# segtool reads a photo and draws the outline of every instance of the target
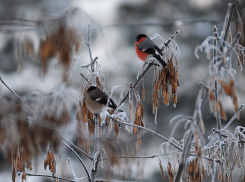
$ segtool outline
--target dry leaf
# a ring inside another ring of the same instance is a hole
[[[141,144],[140,132],[138,130],[137,135],[137,139],[136,150],[139,151],[139,146],[140,148]]]
[[[140,126],[145,127],[144,123],[143,122],[143,117],[144,113],[143,106],[142,102],[140,101],[137,106],[135,113],[134,125],[136,125]],[[133,129],[133,134],[134,134],[140,130],[139,128],[135,127]]]
[[[168,162],[168,168],[167,166],[168,170],[168,174],[169,182],[173,182],[174,181],[174,177],[172,171],[172,167],[170,162]]]
[[[12,182],[15,182],[16,174],[16,170],[13,162],[12,167]]]
[[[231,28],[229,27],[228,33],[229,37],[229,38],[228,40],[231,45],[232,41],[232,37]]]
[[[58,29],[50,34],[50,35],[46,37],[46,39],[41,41],[40,44],[40,49],[39,53],[42,67],[42,70],[43,74],[46,74],[48,66],[48,61],[53,57],[57,56],[60,63],[63,67],[64,68],[63,79],[66,82],[68,80],[67,73],[70,67],[72,55],[71,47],[75,46],[75,50],[78,51],[80,45],[78,40],[77,39],[73,30],[68,30],[62,25],[60,25]]]
[[[165,176],[162,164],[160,158],[159,160],[159,164],[161,172],[161,173],[163,180],[165,180]]]

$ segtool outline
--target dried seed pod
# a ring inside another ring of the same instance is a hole
[[[133,99],[132,91],[130,91],[129,94],[129,109],[131,117],[132,119],[133,117],[133,112],[134,108]]]
[[[22,175],[22,182],[25,180],[26,180],[26,170],[24,168]]]
[[[215,113],[218,113],[218,111],[222,119],[226,120],[227,118],[226,114],[223,108],[223,106],[220,100],[219,100],[216,102]]]
[[[162,164],[160,158],[159,160],[159,164],[162,177],[163,180],[165,180],[165,176]]]
[[[53,152],[48,150],[46,155],[46,159],[44,161],[44,168],[46,171],[46,167],[49,166],[50,173],[51,171],[52,173],[52,177],[54,177],[56,169],[56,162]]]
[[[60,63],[63,67],[64,68],[63,79],[66,83],[68,80],[68,75],[67,73],[70,67],[72,55],[71,47],[75,45],[75,50],[78,51],[80,43],[79,42],[73,30],[67,30],[64,25],[60,25],[57,30],[53,31],[50,35],[47,36],[45,40],[41,40],[40,43],[40,48],[39,52],[42,68],[43,75],[44,74],[46,74],[48,67],[48,62],[50,58],[57,56]]]
[[[167,107],[169,104],[169,93],[167,85],[164,90],[164,96],[163,94],[164,101],[164,103]]]
[[[16,175],[16,171],[14,163],[12,165],[12,182],[15,182]]]
[[[140,126],[145,127],[144,123],[143,122],[143,117],[144,113],[143,106],[142,102],[140,101],[137,106],[135,113],[134,124]],[[134,127],[133,130],[133,134],[134,134],[140,130],[139,128]]]
[[[120,132],[119,128],[120,130],[120,124],[115,122],[114,123],[114,128],[115,134],[114,139],[117,140]]]
[[[168,172],[168,177],[170,182],[173,182],[174,180],[174,176],[172,172],[172,166],[170,162],[168,162],[168,168],[167,166]]]
[[[229,27],[228,34],[229,36],[228,40],[231,45],[232,42],[232,37],[231,28]]]
[[[141,141],[140,132],[138,130],[137,135],[137,139],[136,150],[139,151],[139,147],[141,146]]]

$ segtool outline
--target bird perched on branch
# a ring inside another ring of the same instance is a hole
[[[94,114],[99,113],[106,109],[106,107],[113,108],[111,109],[116,109],[117,107],[117,106],[112,99],[111,100],[110,98],[108,102],[108,97],[107,94],[97,87],[95,86],[90,86],[87,90],[87,94],[85,100],[85,102],[90,112]],[[122,110],[118,110],[119,112],[123,112]]]
[[[164,68],[167,65],[165,61],[160,57],[163,56],[162,52],[158,46],[147,36],[144,34],[140,34],[136,37],[135,48],[136,52],[138,56],[142,61],[146,61],[148,57],[153,57],[159,61],[162,65]]]

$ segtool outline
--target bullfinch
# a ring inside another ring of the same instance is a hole
[[[85,102],[90,112],[94,114],[99,113],[106,109],[106,107],[113,108],[111,109],[116,109],[117,107],[117,106],[112,99],[107,100],[109,99],[108,98],[107,94],[97,87],[95,86],[90,86],[87,90],[87,94],[85,98]],[[118,110],[119,112],[123,112],[122,110]]]
[[[136,38],[135,47],[136,53],[138,56],[142,61],[146,61],[148,57],[153,57],[159,61],[162,65],[164,68],[167,65],[165,61],[160,57],[163,56],[163,55],[160,49],[149,37],[144,34],[139,34]]]

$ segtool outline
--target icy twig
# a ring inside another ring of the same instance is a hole
[[[66,147],[68,149],[73,153],[82,165],[84,168],[87,175],[88,179],[89,182],[92,182],[91,177],[85,164],[81,158],[80,159],[79,155],[73,150],[74,149],[69,146],[70,145],[64,144]]]
[[[220,134],[223,135],[224,133],[228,128],[235,120],[240,114],[240,113],[244,106],[244,104],[242,104],[239,108],[237,113],[235,113],[235,114],[231,119],[221,131]],[[216,136],[216,137],[205,146],[204,145],[203,151],[208,150],[219,138],[219,136]]]
[[[65,142],[66,142],[78,151],[84,155],[91,160],[94,158],[92,157],[85,152],[77,146],[68,140],[64,137],[62,137]]]
[[[37,116],[37,118],[39,118],[34,112],[22,99],[18,94],[14,91],[5,83],[1,77],[0,76],[0,80],[8,90],[10,90],[16,97],[20,99],[21,102],[25,104],[25,105],[30,111],[33,115]]]
[[[43,177],[47,178],[56,179],[62,180],[70,182],[78,182],[75,180],[74,180],[66,178],[54,176],[51,175],[37,174],[26,173],[26,175],[32,177],[30,176],[37,177]],[[82,181],[83,180],[87,179],[87,177],[82,177],[84,178],[79,178],[78,181]],[[18,175],[22,174],[20,173],[16,174]]]
[[[69,158],[66,160],[68,161],[68,165],[71,170],[73,177],[75,180],[76,181],[78,181],[78,179],[76,175],[72,165],[71,164],[71,159]]]
[[[232,17],[235,7],[239,2],[240,1],[235,1],[233,4],[232,2],[230,14],[229,16],[227,25],[225,31],[224,37],[224,41],[226,41],[226,40],[228,33],[231,21]]]

